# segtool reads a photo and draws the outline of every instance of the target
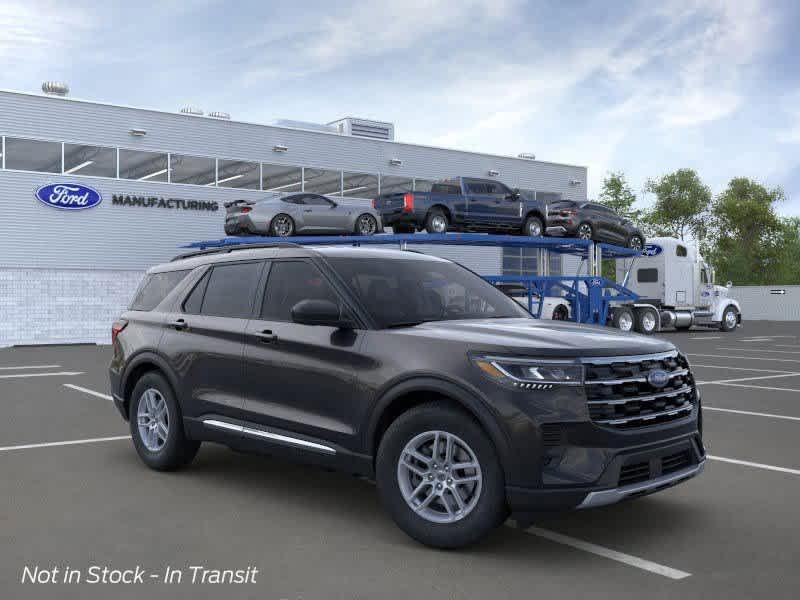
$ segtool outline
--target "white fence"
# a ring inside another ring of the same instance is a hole
[[[743,320],[765,320],[788,321],[800,321],[800,285],[775,285],[773,286],[733,286],[730,291],[730,296],[738,300],[741,304]]]

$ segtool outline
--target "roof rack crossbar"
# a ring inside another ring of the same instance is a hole
[[[232,244],[215,247],[210,247],[178,255],[171,259],[171,262],[198,256],[222,253],[230,253],[234,251],[258,249],[271,248],[303,248],[299,244],[288,242],[273,242],[269,243],[245,244],[238,245]]]

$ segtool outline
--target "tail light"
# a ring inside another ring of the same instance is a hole
[[[562,209],[560,210],[555,210],[548,213],[552,216],[572,217],[577,215],[577,209]]]
[[[241,209],[241,213],[245,214],[251,212],[253,208],[249,207],[244,207]]]
[[[403,212],[412,212],[414,208],[414,197],[412,193],[407,193],[403,195]]]
[[[377,209],[377,199],[373,199],[372,202],[372,207],[373,209]]]
[[[128,323],[127,321],[123,320],[118,320],[120,321],[115,321],[112,325],[111,335],[111,339],[112,345],[116,342],[117,337],[120,332],[124,330]]]

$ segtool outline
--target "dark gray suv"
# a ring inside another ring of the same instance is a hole
[[[114,325],[110,379],[115,405],[130,423],[134,446],[146,465],[163,471],[184,466],[193,459],[202,441],[220,442],[236,449],[284,456],[374,478],[386,507],[399,526],[415,539],[436,547],[459,547],[476,541],[504,520],[508,513],[592,507],[661,490],[698,474],[704,465],[700,398],[685,357],[666,341],[600,328],[536,320],[509,298],[469,270],[447,260],[404,251],[341,247],[311,249],[288,244],[194,253],[149,270],[129,310]]]

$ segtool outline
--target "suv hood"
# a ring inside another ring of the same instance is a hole
[[[456,320],[425,323],[411,328],[394,330],[397,333],[463,343],[471,350],[498,352],[512,354],[560,357],[640,355],[670,351],[676,349],[672,343],[655,338],[599,326],[549,321],[529,318],[510,318],[505,319]]]

